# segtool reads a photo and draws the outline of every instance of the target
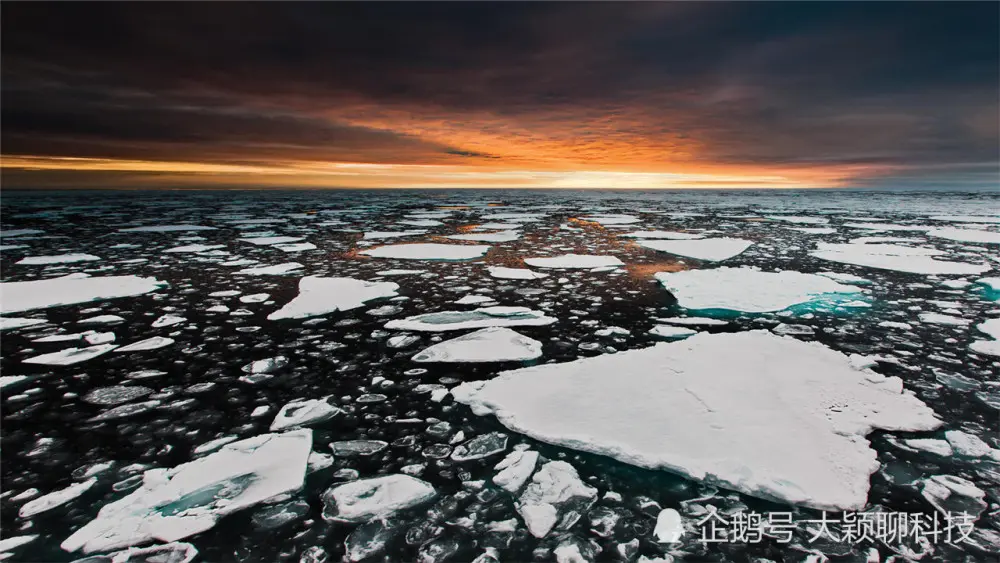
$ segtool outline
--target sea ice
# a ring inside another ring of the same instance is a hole
[[[491,432],[476,437],[456,447],[451,456],[452,460],[460,462],[482,459],[502,452],[506,449],[508,438],[506,434],[495,432]]]
[[[193,244],[191,245],[183,245],[164,250],[165,253],[196,253],[225,248],[226,245],[220,245]]]
[[[643,247],[676,255],[688,257],[706,261],[723,261],[740,254],[752,245],[753,241],[735,238],[716,238],[692,240],[641,240],[637,243]]]
[[[0,317],[0,331],[4,331],[38,325],[41,324],[46,324],[48,321],[44,319],[22,318],[14,317]]]
[[[638,238],[684,240],[691,240],[704,238],[705,234],[691,233],[672,231],[654,230],[648,231],[635,231],[618,236]]]
[[[167,283],[151,278],[144,278],[130,275],[118,276],[90,277],[84,274],[72,274],[63,277],[40,280],[0,283],[0,313],[4,314],[109,299],[134,296],[148,293],[167,286]]]
[[[940,261],[933,257],[945,253],[935,249],[887,244],[863,244],[849,243],[845,244],[825,243],[818,243],[816,250],[810,251],[810,255],[829,261],[916,274],[944,274],[961,275],[978,274],[988,271],[992,268],[986,263],[974,264],[959,262]]]
[[[543,268],[563,269],[576,268],[589,269],[610,266],[621,266],[625,264],[615,256],[568,254],[554,257],[545,257],[527,258],[523,261],[528,265]]]
[[[542,356],[542,344],[538,341],[520,334],[508,328],[498,327],[490,327],[432,345],[412,357],[414,362],[491,362],[531,360]]]
[[[373,240],[389,238],[394,238],[419,235],[425,234],[427,230],[405,230],[403,231],[381,231],[365,232],[363,236],[363,240]]]
[[[658,322],[669,324],[687,326],[721,326],[729,324],[728,321],[707,317],[673,317],[659,318],[653,318]]]
[[[165,314],[155,320],[151,325],[154,328],[159,328],[171,326],[187,321],[186,317],[170,314]]]
[[[940,215],[929,217],[933,220],[951,222],[965,223],[1000,224],[1000,216],[974,215]]]
[[[697,331],[683,327],[663,325],[657,325],[647,332],[651,335],[667,339],[684,338],[696,334]]]
[[[60,545],[68,552],[82,550],[86,553],[116,549],[144,543],[154,540],[173,542],[212,528],[221,517],[278,496],[299,490],[303,484],[312,443],[312,430],[301,429],[279,434],[264,434],[225,445],[218,451],[170,469],[155,468],[145,471],[141,487],[127,496],[102,507],[96,518],[75,532]]]
[[[118,230],[119,233],[147,232],[183,232],[194,231],[215,230],[215,227],[197,225],[181,224],[178,225],[145,226],[121,229]]]
[[[268,236],[264,237],[244,237],[239,239],[239,240],[261,246],[267,246],[280,244],[293,243],[301,241],[305,238],[303,237],[287,236]]]
[[[455,304],[466,305],[476,305],[484,303],[493,302],[494,298],[484,295],[466,295],[461,298],[454,301]]]
[[[954,228],[943,228],[939,229],[932,229],[927,232],[929,236],[947,239],[952,241],[976,243],[1000,244],[1000,233],[989,231],[972,229]]]
[[[281,275],[303,268],[302,264],[295,262],[291,262],[270,266],[259,266],[247,268],[238,271],[237,274],[252,275]]]
[[[118,348],[115,353],[123,353],[158,349],[174,343],[174,339],[166,337],[155,336]]]
[[[532,310],[526,307],[495,306],[480,308],[470,311],[447,311],[424,314],[390,321],[385,324],[386,329],[423,331],[440,331],[474,329],[492,327],[527,326],[540,326],[547,325],[557,322],[555,318],[545,316],[544,312]]]
[[[513,268],[498,266],[491,266],[487,268],[491,277],[502,279],[539,279],[547,277],[549,275],[541,272],[535,272],[529,269],[519,268]]]
[[[658,272],[655,277],[677,300],[679,305],[688,309],[701,310],[717,309],[755,313],[780,311],[801,303],[807,303],[815,300],[833,298],[843,298],[845,294],[854,294],[862,291],[854,286],[841,284],[822,276],[791,271],[765,272],[752,268],[738,268],[723,267],[709,270],[689,270],[677,272]]]
[[[822,345],[758,331],[725,334],[697,334],[685,340],[610,355],[508,371],[491,380],[463,383],[451,391],[457,401],[469,405],[476,415],[494,414],[508,428],[542,441],[607,456],[642,467],[672,471],[695,479],[718,483],[749,495],[825,510],[861,509],[866,503],[870,475],[880,466],[865,437],[871,430],[910,431],[935,430],[941,423],[931,409],[902,387],[902,380],[855,367],[847,356]]]
[[[90,254],[78,253],[74,254],[70,254],[46,256],[39,256],[25,257],[14,264],[20,265],[45,265],[71,263],[90,261],[96,261],[102,258]]]
[[[377,518],[385,519],[397,512],[428,502],[437,496],[435,489],[424,481],[405,474],[394,474],[375,478],[358,480],[330,488],[321,496],[324,504],[323,518],[327,520],[354,523],[367,522]]]
[[[330,277],[306,276],[299,281],[299,294],[282,308],[268,315],[268,320],[299,319],[362,307],[368,301],[397,295],[398,284],[391,282],[372,282],[345,277]]]
[[[319,423],[330,419],[342,412],[340,408],[332,405],[325,399],[300,399],[285,404],[277,414],[270,427],[271,432]]]
[[[36,356],[23,360],[23,363],[45,365],[57,365],[62,366],[71,365],[91,359],[109,352],[118,346],[109,343],[83,348],[70,348],[59,351]]]
[[[519,498],[515,507],[524,520],[531,534],[538,538],[545,537],[559,521],[560,513],[572,511],[582,515],[597,499],[597,490],[584,484],[580,479],[576,470],[569,464],[563,461],[552,461],[543,465],[534,475],[531,482]]]
[[[922,495],[936,510],[945,515],[963,512],[970,515],[975,519],[988,506],[984,500],[985,492],[980,489],[972,482],[960,477],[949,475],[936,475],[920,481]]]
[[[456,261],[476,259],[486,254],[491,247],[487,245],[471,245],[428,243],[417,243],[415,244],[403,244],[382,246],[362,251],[359,254],[380,258]]]
[[[492,479],[493,483],[512,494],[516,494],[530,477],[536,466],[539,456],[538,452],[529,450],[514,450],[493,468],[499,472]]]
[[[990,336],[993,340],[977,340],[970,344],[970,349],[978,353],[993,356],[1000,356],[1000,318],[991,318],[976,326],[977,330]]]
[[[77,498],[86,492],[97,483],[97,479],[93,477],[82,482],[74,483],[64,488],[36,498],[28,502],[21,507],[18,514],[22,518],[30,518],[35,515],[52,509],[67,503]]]
[[[522,234],[518,231],[502,231],[494,233],[480,233],[453,235],[450,235],[445,238],[457,240],[481,242],[509,242],[519,239]]]

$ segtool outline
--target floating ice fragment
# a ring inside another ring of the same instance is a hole
[[[124,418],[139,414],[160,406],[162,403],[158,400],[149,400],[144,402],[125,404],[108,410],[88,420],[87,422],[99,422]]]
[[[45,512],[69,502],[75,499],[83,494],[96,484],[97,479],[93,477],[82,482],[72,484],[64,488],[36,498],[28,502],[21,507],[18,514],[21,518],[30,518],[37,514]]]
[[[118,348],[115,353],[123,353],[158,349],[174,343],[174,339],[166,337],[155,336]]]
[[[388,447],[388,442],[377,440],[347,440],[334,442],[330,444],[332,450],[335,456],[349,457],[370,456],[380,452]]]
[[[376,272],[377,275],[386,276],[397,276],[410,275],[421,274],[426,272],[426,270],[400,269],[389,269],[387,270],[383,270]]]
[[[681,256],[689,257],[705,261],[723,261],[740,254],[752,245],[753,241],[741,239],[725,237],[695,240],[639,240],[638,245],[651,249]]]
[[[490,327],[433,345],[413,356],[413,361],[420,362],[491,362],[532,360],[542,355],[542,343],[510,329],[501,327]]]
[[[494,301],[494,298],[484,295],[467,295],[453,302],[456,304],[467,305],[480,304]]]
[[[621,266],[625,264],[615,256],[592,255],[567,254],[554,257],[545,257],[527,258],[523,261],[528,265],[543,268],[564,269],[574,268],[589,269],[608,266]]]
[[[64,277],[40,280],[0,283],[0,313],[11,313],[109,299],[134,296],[148,293],[167,286],[167,283],[151,278],[145,278],[134,276],[117,276],[89,277],[84,274],[73,274]]]
[[[547,277],[548,274],[533,271],[529,269],[504,267],[500,266],[491,266],[487,268],[491,277],[503,279],[539,279]]]
[[[446,238],[457,240],[481,242],[509,242],[519,239],[522,234],[518,231],[502,231],[494,233],[480,233],[453,235],[447,236]]]
[[[162,251],[166,253],[198,253],[216,249],[225,248],[225,245],[216,245],[195,244],[191,245],[187,245],[175,247]]]
[[[929,236],[947,239],[952,241],[976,243],[996,244],[1000,244],[1000,233],[989,231],[972,229],[952,228],[942,228],[940,229],[932,229],[926,232]]]
[[[701,310],[719,309],[755,313],[780,311],[801,303],[806,303],[816,300],[843,297],[839,294],[853,294],[862,291],[856,287],[841,284],[822,276],[791,271],[765,272],[751,268],[736,268],[722,267],[709,270],[692,270],[655,274],[655,278],[676,297],[679,305],[688,309]]]
[[[516,307],[496,306],[476,309],[472,311],[447,311],[420,315],[390,321],[385,324],[386,329],[425,331],[441,331],[471,329],[475,328],[515,326],[542,326],[551,324],[555,322],[555,318],[545,316],[543,312],[532,310],[526,307]]]
[[[653,230],[648,231],[636,231],[620,235],[625,237],[657,239],[686,240],[703,239],[705,235],[697,233],[691,233],[671,231]]]
[[[984,500],[985,492],[981,490],[973,483],[963,478],[950,475],[936,475],[920,481],[922,495],[936,510],[945,515],[963,512],[970,515],[975,519],[988,506]]]
[[[671,317],[663,318],[659,317],[654,319],[655,321],[668,324],[687,326],[723,326],[729,324],[729,322],[724,320],[707,317]]]
[[[341,409],[332,405],[325,399],[303,399],[286,403],[277,414],[270,427],[271,432],[302,426],[306,426],[326,421],[341,413]]]
[[[345,277],[330,277],[306,276],[299,281],[299,295],[279,310],[268,315],[268,320],[299,319],[361,307],[368,301],[397,295],[398,284],[391,282],[372,282]]]
[[[281,275],[303,268],[302,264],[295,262],[291,262],[270,266],[260,266],[242,269],[237,272],[238,274],[253,275]]]
[[[304,239],[304,237],[284,236],[271,236],[267,237],[245,237],[238,239],[245,242],[249,242],[256,245],[265,246],[290,243],[298,242]]]
[[[1000,356],[1000,318],[993,318],[985,321],[976,327],[979,331],[992,337],[992,340],[977,340],[970,344],[970,349],[977,353],[994,356]]]
[[[64,366],[86,361],[109,352],[118,346],[109,343],[83,348],[70,348],[55,352],[36,356],[23,360],[23,363],[45,365],[59,365]]]
[[[144,226],[128,228],[118,230],[119,233],[148,232],[181,232],[194,231],[215,230],[215,227],[196,225],[183,224],[179,225]]]
[[[508,438],[506,434],[495,432],[491,432],[476,437],[456,447],[451,456],[452,460],[461,462],[481,459],[487,457],[500,453],[506,449]]]
[[[670,339],[685,338],[692,335],[697,334],[697,331],[688,328],[664,325],[657,325],[647,332],[653,336]]]
[[[154,321],[151,326],[154,328],[158,328],[172,326],[183,322],[187,320],[186,318],[181,316],[169,314],[165,314]]]
[[[538,452],[529,450],[514,450],[493,468],[499,471],[492,479],[493,483],[512,494],[516,494],[530,477],[534,470],[539,456]]]
[[[80,253],[70,254],[47,256],[40,256],[26,257],[15,263],[18,265],[44,265],[70,263],[89,261],[95,261],[100,260],[100,257],[88,254]]]
[[[324,504],[323,518],[327,520],[354,523],[371,521],[377,518],[383,520],[397,512],[426,503],[437,496],[435,489],[429,484],[419,479],[403,474],[397,474],[367,479],[359,480],[330,488],[321,496]]]
[[[952,455],[953,451],[952,447],[947,440],[933,439],[909,439],[902,441],[905,445],[918,450],[925,451],[941,456],[948,457]]]
[[[583,514],[597,499],[597,490],[586,485],[581,481],[575,469],[568,463],[561,461],[551,461],[541,467],[518,500],[515,507],[524,520],[531,534],[538,538],[545,537],[559,521],[560,513],[572,511]]]
[[[418,243],[416,244],[403,244],[382,246],[361,251],[360,254],[380,258],[456,261],[471,260],[485,255],[491,247],[487,245],[471,245],[428,243]]]
[[[276,357],[257,360],[246,365],[241,368],[243,372],[253,374],[270,374],[288,365],[288,358],[284,356],[276,356]]]
[[[265,434],[225,445],[217,452],[170,469],[151,469],[145,472],[141,487],[122,499],[110,503],[101,508],[96,518],[78,530],[60,545],[66,551],[82,550],[86,553],[109,550],[158,540],[168,542],[179,540],[211,528],[219,518],[277,496],[298,490],[302,487],[312,443],[312,433],[308,428],[279,434]]]
[[[857,509],[865,505],[870,475],[879,465],[864,436],[875,429],[920,431],[935,429],[941,424],[931,409],[902,388],[902,380],[855,368],[845,355],[821,345],[760,331],[725,334],[697,334],[685,340],[610,355],[508,371],[489,381],[463,383],[451,391],[454,397],[480,415],[494,414],[508,428],[550,443],[608,456],[641,467],[669,470],[699,480],[708,479],[749,495],[827,510]]]
[[[14,317],[0,317],[0,331],[10,330],[32,326],[43,324],[46,324],[48,321],[44,319],[22,318]]]
[[[127,402],[143,397],[152,393],[153,389],[147,387],[137,386],[124,386],[118,385],[116,386],[104,387],[92,390],[83,396],[83,401],[91,404],[100,405],[115,405]]]

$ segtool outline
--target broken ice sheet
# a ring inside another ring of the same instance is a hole
[[[141,487],[125,497],[101,507],[96,518],[75,532],[60,545],[63,549],[70,552],[81,550],[86,553],[116,549],[158,540],[168,543],[211,529],[219,518],[277,496],[298,490],[302,487],[312,443],[312,430],[302,429],[279,434],[264,434],[225,445],[219,451],[170,469],[151,469],[145,472]]]
[[[621,266],[625,264],[618,258],[614,256],[594,255],[567,254],[565,255],[550,257],[537,257],[524,259],[525,264],[536,267],[556,269],[589,269],[610,266]]]
[[[597,489],[588,486],[581,481],[575,468],[563,461],[551,461],[542,466],[534,476],[517,501],[516,508],[533,536],[540,538],[545,537],[567,513],[575,513],[577,517],[588,510],[597,499]],[[576,522],[566,522],[570,525]]]
[[[71,274],[64,277],[40,280],[0,283],[0,313],[4,314],[109,299],[141,295],[166,287],[167,283],[154,278],[131,276],[114,276],[90,277],[85,274]]]
[[[25,359],[22,363],[45,365],[54,365],[63,366],[76,364],[97,357],[113,350],[119,346],[110,344],[103,344],[82,348],[70,348]]]
[[[978,264],[937,260],[936,257],[947,253],[939,250],[921,247],[914,247],[891,244],[864,244],[850,243],[846,244],[818,243],[816,250],[810,251],[810,255],[829,261],[909,273],[966,275],[983,273],[992,269],[990,265],[983,263]]]
[[[268,315],[268,320],[297,319],[322,315],[336,311],[349,310],[363,306],[368,301],[397,295],[398,284],[391,282],[372,282],[346,277],[330,277],[306,276],[299,281],[299,295],[280,309]]]
[[[441,244],[437,243],[416,243],[414,244],[403,244],[382,246],[361,251],[360,254],[378,258],[454,261],[460,261],[476,259],[486,254],[491,246],[484,245]]]
[[[442,331],[492,327],[527,326],[542,326],[554,323],[556,319],[526,307],[495,306],[476,309],[472,311],[446,311],[426,314],[389,321],[384,326],[388,329],[422,331]]]
[[[434,499],[437,495],[435,488],[426,482],[411,476],[402,474],[396,474],[359,480],[332,487],[322,494],[322,498],[324,505],[323,518],[328,520],[355,523],[366,522],[379,518],[384,519],[399,511],[419,505]]]
[[[858,509],[866,504],[870,475],[879,465],[864,436],[875,429],[920,431],[936,429],[941,423],[931,409],[902,388],[901,380],[853,367],[848,357],[817,343],[808,343],[759,331],[726,334],[697,334],[686,340],[560,364],[551,364],[504,372],[492,380],[462,384],[451,391],[457,401],[468,405],[479,415],[494,414],[507,428],[550,443],[604,455],[638,466],[675,472],[699,480],[716,482],[749,495],[826,510]]]

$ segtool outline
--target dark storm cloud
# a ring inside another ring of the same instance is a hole
[[[879,164],[934,171],[966,163],[995,168],[1000,145],[997,115],[1000,5],[991,2],[569,3],[6,3],[2,5],[3,153],[175,158],[178,151],[210,158],[287,158],[427,163],[445,159],[489,158],[493,150],[464,146],[462,131],[503,136],[507,126],[528,132],[529,140],[598,144],[610,154],[618,147],[653,161],[664,147],[687,146],[696,162],[741,164]],[[443,127],[435,141],[420,140],[429,123]],[[347,125],[351,120],[384,124],[378,128]],[[591,158],[578,150],[572,158]]]

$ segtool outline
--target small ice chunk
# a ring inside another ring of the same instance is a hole
[[[193,244],[191,245],[184,245],[170,248],[163,251],[165,253],[197,253],[224,248],[227,246],[225,245],[220,245]]]
[[[299,295],[280,309],[268,315],[268,320],[295,319],[306,318],[361,307],[368,301],[397,295],[398,284],[391,282],[372,282],[345,277],[330,277],[306,276],[299,281]]]
[[[729,324],[729,321],[707,317],[665,317],[667,318],[658,317],[653,319],[661,323],[685,326],[723,326]]]
[[[949,457],[954,453],[952,447],[947,440],[933,439],[908,439],[902,441],[908,446],[915,449],[935,454],[940,456]]]
[[[385,450],[388,446],[387,442],[379,440],[347,440],[330,443],[334,455],[342,457],[361,457],[370,456]]]
[[[691,240],[641,240],[637,243],[643,247],[676,255],[694,258],[705,261],[723,261],[740,254],[752,245],[753,241],[735,238],[722,237],[718,238]]]
[[[330,521],[354,523],[367,522],[376,519],[385,519],[397,512],[423,504],[435,498],[437,494],[434,488],[424,481],[405,474],[394,474],[375,478],[358,480],[329,488],[321,497],[324,504],[323,518]]]
[[[341,409],[330,404],[327,399],[300,399],[285,404],[277,414],[270,427],[270,431],[276,431],[315,424],[328,420],[341,413]]]
[[[456,261],[469,260],[481,257],[489,251],[490,245],[471,245],[428,243],[417,243],[415,244],[403,244],[382,246],[361,251],[360,254],[380,258]]]
[[[980,457],[992,455],[995,450],[977,436],[956,430],[945,431],[945,437],[947,441],[958,455],[973,457]]]
[[[111,344],[102,344],[83,348],[70,348],[59,351],[36,356],[23,360],[23,363],[45,365],[58,365],[63,366],[70,365],[85,361],[99,356],[111,351],[119,346]]]
[[[568,463],[561,461],[552,461],[543,465],[534,475],[531,482],[519,498],[515,508],[524,520],[531,534],[538,538],[545,537],[558,522],[560,511],[574,510],[579,513],[585,512],[597,500],[597,490],[584,484],[580,479],[576,470]]]
[[[461,462],[481,459],[487,457],[500,453],[506,449],[508,438],[506,434],[495,432],[491,432],[476,437],[456,447],[451,456],[452,460]]]
[[[430,313],[390,321],[385,324],[386,329],[441,332],[442,331],[492,327],[527,326],[542,326],[554,323],[557,319],[547,316],[542,312],[523,307],[494,306],[481,308],[470,311],[449,311]]]
[[[70,254],[47,256],[41,256],[25,257],[14,264],[19,265],[45,265],[71,263],[90,261],[96,261],[101,259],[100,257],[83,253]]]
[[[610,266],[621,266],[625,264],[615,256],[594,255],[567,254],[554,257],[545,257],[527,258],[523,261],[528,265],[541,268],[568,269],[572,268],[589,269]]]
[[[412,359],[416,362],[482,362],[525,361],[535,359],[542,355],[542,343],[508,328],[498,327],[489,327],[455,338],[435,344],[414,355]]]
[[[147,387],[137,386],[128,386],[116,385],[94,389],[83,396],[83,401],[90,404],[101,405],[116,405],[134,400],[143,397],[152,393],[153,389]]]
[[[304,239],[304,237],[286,236],[269,236],[265,237],[241,237],[239,240],[261,246],[266,246],[290,243],[298,242]]]
[[[187,320],[185,317],[169,314],[165,314],[155,320],[151,326],[154,328],[159,328],[171,326],[181,323]]]
[[[930,312],[925,312],[918,315],[921,322],[933,324],[938,324],[954,326],[966,326],[971,324],[972,320],[945,314]]]
[[[456,304],[467,305],[480,304],[494,301],[494,298],[484,295],[473,295],[469,294],[453,302]]]
[[[295,262],[289,262],[271,266],[259,266],[247,268],[238,271],[237,274],[252,275],[281,275],[303,268],[302,264]]]
[[[492,479],[493,483],[514,495],[524,484],[534,471],[539,456],[538,452],[530,450],[514,450],[493,468],[499,471]]]
[[[949,475],[936,475],[920,481],[922,495],[935,509],[944,514],[964,512],[976,518],[988,506],[984,500],[985,492],[980,489],[972,482],[960,477]]]
[[[529,269],[521,268],[513,268],[498,266],[491,266],[487,268],[491,277],[502,279],[539,279],[547,277],[548,274],[533,271]]]
[[[420,341],[420,336],[405,334],[390,337],[386,341],[387,347],[394,349],[405,348]]]

